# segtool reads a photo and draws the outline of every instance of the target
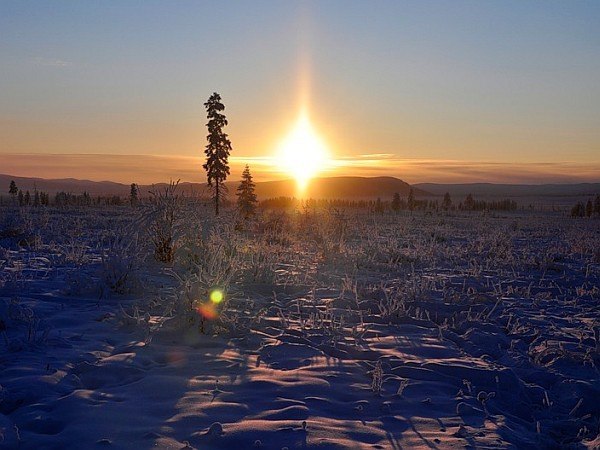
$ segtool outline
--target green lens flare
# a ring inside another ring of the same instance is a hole
[[[212,290],[210,294],[210,299],[212,303],[218,304],[224,299],[224,295],[222,291],[220,290]]]

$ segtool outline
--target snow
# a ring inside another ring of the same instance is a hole
[[[230,211],[215,221],[210,211],[197,205],[182,205],[177,229],[179,246],[173,264],[156,263],[141,213],[126,207],[15,210],[7,207],[0,211],[0,227],[12,227],[0,240],[0,448],[49,449],[108,447],[117,449],[346,448],[369,449],[432,448],[595,448],[599,445],[600,397],[600,259],[600,221],[571,219],[557,214],[518,213],[495,217],[473,213],[433,215],[374,215],[358,211],[264,212],[258,223],[240,231]],[[214,285],[225,290],[225,301],[216,307],[217,318],[202,321],[196,307]]]

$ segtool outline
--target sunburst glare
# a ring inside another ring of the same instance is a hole
[[[329,152],[325,144],[314,129],[305,110],[300,115],[294,127],[288,135],[281,143],[278,150],[277,159],[281,170],[293,176],[297,182],[299,190],[303,191],[306,187],[310,179],[329,166],[330,156]]]

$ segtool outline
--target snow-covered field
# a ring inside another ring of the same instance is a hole
[[[263,449],[328,448],[396,449],[409,448],[597,448],[600,444],[600,220],[570,219],[561,215],[455,213],[435,215],[376,215],[353,211],[264,212],[254,224],[240,228],[230,211],[216,221],[209,209],[196,205],[176,206],[172,230],[177,249],[172,264],[155,261],[153,236],[170,230],[163,211],[147,212],[145,208],[0,209],[0,448],[41,449],[129,448]],[[225,294],[218,305],[208,299],[216,288]]]

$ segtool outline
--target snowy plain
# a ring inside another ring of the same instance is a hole
[[[215,220],[209,207],[190,203],[178,206],[172,229],[176,252],[172,263],[155,261],[151,222],[158,218],[141,207],[1,208],[0,218],[0,449],[160,448],[173,449],[263,449],[548,448],[598,448],[600,444],[600,220],[569,218],[560,213],[371,213],[349,210],[264,211],[254,222],[241,226],[230,210]],[[223,302],[212,305],[208,296],[215,288],[225,293]]]

